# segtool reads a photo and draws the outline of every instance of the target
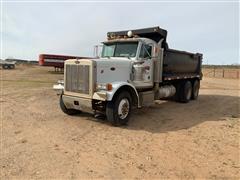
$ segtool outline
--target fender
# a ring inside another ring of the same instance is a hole
[[[137,103],[138,107],[141,107],[140,104],[139,96],[137,91],[135,87],[131,84],[127,82],[119,81],[120,82],[115,82],[111,83],[112,85],[112,90],[110,91],[103,91],[95,92],[93,96],[93,99],[103,100],[107,101],[111,101],[113,98],[115,94],[121,87],[126,86],[130,87],[134,91],[137,98]]]

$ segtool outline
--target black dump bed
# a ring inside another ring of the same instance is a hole
[[[196,53],[196,54],[183,51],[180,51],[171,49],[167,49],[164,51],[163,62],[163,78],[172,80],[173,79],[184,78],[197,77],[201,78],[202,75],[201,70],[202,58],[202,54]]]
[[[157,26],[157,27],[146,28],[142,29],[129,30],[114,32],[108,32],[107,35],[108,39],[111,39],[117,37],[122,37],[127,36],[128,31],[132,31],[134,37],[136,34],[138,37],[142,37],[151,39],[158,43],[163,38],[162,47],[164,49],[163,66],[163,79],[169,80],[190,77],[196,77],[196,76],[201,78],[202,75],[201,72],[202,54],[197,53],[193,53],[171,49],[168,48],[167,39],[167,30],[161,28]]]

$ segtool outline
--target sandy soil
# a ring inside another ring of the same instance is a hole
[[[215,68],[217,69],[211,68],[203,68],[203,70],[202,70],[205,77],[220,78],[226,78],[231,79],[229,78],[238,79],[240,78],[240,69],[234,68]]]
[[[69,179],[82,178],[130,179],[175,178],[187,179],[198,178],[210,178],[214,179],[225,178],[240,178],[239,147],[240,123],[239,106],[240,94],[239,80],[229,79],[216,79],[206,78],[202,81],[199,99],[186,104],[180,104],[175,102],[163,101],[148,108],[144,108],[134,111],[128,126],[124,127],[112,127],[104,120],[96,119],[92,115],[84,113],[77,116],[67,116],[61,112],[58,102],[59,98],[52,89],[52,85],[64,75],[50,72],[53,68],[24,66],[18,66],[16,70],[0,70],[1,76],[1,153],[0,162],[1,174],[0,179],[24,178],[65,178]]]

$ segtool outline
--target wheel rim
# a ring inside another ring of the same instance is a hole
[[[118,107],[118,115],[120,119],[124,119],[128,116],[130,107],[129,104],[129,100],[126,98],[125,98],[121,100]]]

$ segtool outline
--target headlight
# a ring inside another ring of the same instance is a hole
[[[104,90],[111,91],[112,89],[112,84],[108,83],[100,83],[102,84],[97,84],[96,88],[98,89],[96,90]]]

